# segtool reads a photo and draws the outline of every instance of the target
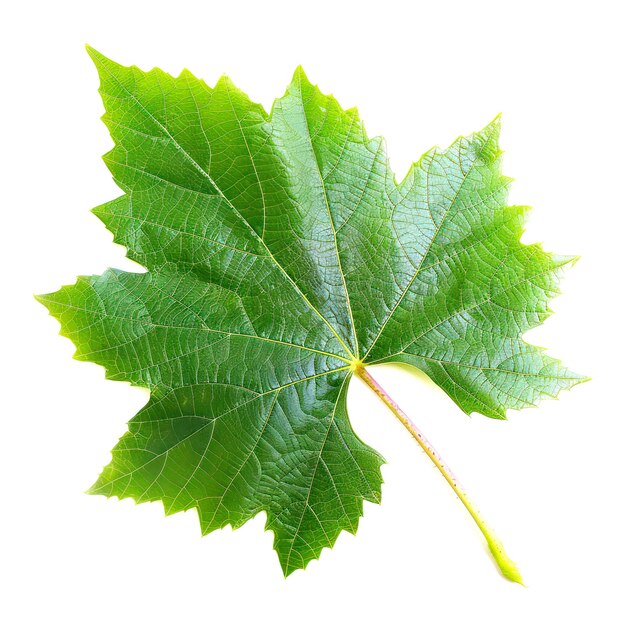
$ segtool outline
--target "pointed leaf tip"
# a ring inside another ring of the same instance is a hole
[[[90,45],[89,44],[85,44],[85,48],[87,52],[91,59],[95,62],[101,61],[104,57],[104,55]]]
[[[307,75],[302,65],[298,65],[295,70],[293,76],[292,80],[296,80],[296,79],[302,83],[309,85],[313,85],[312,84]]]
[[[101,72],[101,68],[106,67],[110,69],[118,67],[122,67],[121,64],[117,63],[106,56],[105,55],[88,44],[85,44],[85,48],[88,54],[92,60],[97,69],[100,74]]]

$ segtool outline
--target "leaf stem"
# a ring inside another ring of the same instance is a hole
[[[502,544],[493,531],[482,518],[479,512],[468,498],[467,494],[453,473],[432,445],[406,414],[362,365],[358,364],[354,368],[357,375],[385,404],[405,427],[435,465],[461,501],[485,538],[489,549],[495,561],[503,576],[512,581],[524,585],[522,578],[515,563],[508,557]]]

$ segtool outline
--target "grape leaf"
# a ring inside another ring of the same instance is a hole
[[[479,133],[457,139],[447,150],[432,149],[413,165],[401,183],[394,181],[382,138],[369,138],[355,109],[343,110],[335,99],[320,92],[298,67],[286,92],[268,114],[223,76],[212,89],[185,70],[176,78],[157,69],[147,72],[117,64],[89,47],[100,76],[106,123],[116,146],[103,158],[124,195],[93,210],[131,257],[147,269],[144,274],[110,270],[99,276],[79,277],[76,284],[39,298],[77,347],[75,358],[102,364],[108,377],[150,389],[150,401],[132,420],[90,493],[142,501],[162,500],[167,514],[197,508],[203,534],[230,524],[236,528],[263,510],[285,575],[305,565],[334,543],[341,530],[356,531],[364,500],[380,502],[382,456],[356,436],[347,417],[346,396],[351,376],[373,363],[404,362],[422,370],[465,411],[503,419],[507,410],[533,406],[543,394],[552,396],[584,379],[522,339],[522,333],[546,320],[562,269],[574,260],[520,242],[527,208],[505,205],[510,180],[501,174],[498,118]]]

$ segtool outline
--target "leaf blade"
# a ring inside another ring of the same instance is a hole
[[[115,145],[103,158],[124,195],[93,210],[146,274],[109,270],[38,298],[61,323],[61,333],[76,343],[76,358],[102,364],[108,377],[151,389],[151,400],[131,421],[91,493],[163,502],[167,514],[196,507],[203,533],[231,524],[235,528],[263,510],[286,577],[333,545],[342,529],[355,533],[365,500],[380,502],[382,456],[360,440],[351,427],[345,398],[352,372],[366,364],[400,361],[423,370],[465,411],[503,419],[508,408],[523,408],[585,380],[522,339],[523,332],[545,321],[563,269],[575,259],[556,256],[520,242],[527,208],[506,206],[509,179],[502,176],[498,118],[478,133],[457,139],[447,150],[433,149],[421,158],[398,185],[390,168],[382,138],[369,138],[355,108],[344,111],[334,97],[323,94],[298,67],[286,94],[275,102],[270,115],[224,77],[212,88],[186,70],[175,78],[157,69],[146,72],[121,66],[88,47],[100,75],[106,122]]]

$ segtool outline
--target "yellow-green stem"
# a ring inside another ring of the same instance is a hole
[[[507,555],[503,546],[493,530],[486,524],[449,467],[445,463],[435,449],[417,427],[397,404],[363,366],[359,364],[355,368],[355,372],[365,383],[385,404],[394,414],[410,433],[435,465],[461,501],[475,522],[485,538],[490,551],[503,576],[512,581],[524,585],[523,581],[516,565]]]

